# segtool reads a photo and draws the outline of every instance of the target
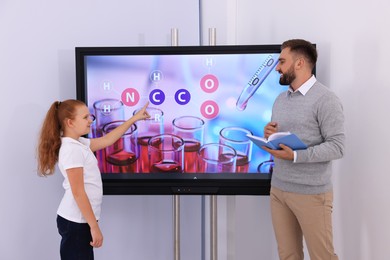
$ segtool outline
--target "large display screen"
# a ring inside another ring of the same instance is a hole
[[[93,138],[103,136],[130,117],[148,101],[150,119],[137,122],[114,144],[96,153],[103,181],[105,194],[268,194],[273,162],[269,154],[256,146],[246,137],[248,133],[263,136],[263,128],[271,117],[272,104],[279,93],[287,89],[279,84],[279,73],[275,71],[280,51],[280,45],[247,45],[245,46],[192,46],[170,47],[76,47],[77,98],[85,102],[96,119],[89,137]]]

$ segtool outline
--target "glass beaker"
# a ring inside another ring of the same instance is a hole
[[[173,129],[173,134],[180,136],[184,141],[184,172],[189,173],[195,173],[197,170],[197,153],[203,144],[204,128],[204,122],[201,118],[193,116],[184,116],[176,118],[172,121]]]
[[[249,165],[251,160],[252,150],[252,142],[247,136],[247,134],[252,134],[252,132],[244,128],[232,126],[223,128],[220,132],[219,143],[233,147],[236,151],[237,155],[236,164],[236,173],[248,173]]]
[[[137,145],[137,127],[134,123],[115,143],[105,148],[106,164],[107,171],[110,173],[134,173],[138,172],[138,165],[139,151]],[[124,122],[126,122],[123,120],[107,123],[103,128],[103,134],[106,135]]]
[[[223,144],[215,143],[209,143],[211,144],[206,144],[202,146],[198,152],[198,172],[203,173],[234,173],[236,169],[236,162],[237,154],[234,148]]]
[[[182,173],[184,169],[184,140],[178,136],[171,134],[164,134],[151,137],[148,142],[149,162],[149,171],[155,173]]]

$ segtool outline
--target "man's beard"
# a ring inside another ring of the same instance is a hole
[[[291,83],[295,80],[296,76],[294,72],[294,68],[292,66],[284,73],[282,73],[282,75],[279,80],[279,83],[282,85],[291,85]]]

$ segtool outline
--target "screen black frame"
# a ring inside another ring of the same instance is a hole
[[[271,179],[271,174],[261,174],[260,178],[253,179],[250,174],[246,175],[240,175],[240,179],[222,178],[218,178],[217,174],[213,179],[185,178],[163,178],[165,179],[154,178],[152,174],[137,174],[137,179],[125,179],[121,178],[113,179],[103,179],[103,193],[106,195],[172,195],[176,194],[197,195],[269,195]],[[91,55],[154,55],[158,54],[163,55],[198,54],[211,54],[224,53],[229,54],[262,53],[280,53],[281,44],[275,44],[271,45],[231,45],[209,46],[153,46],[131,47],[75,47],[76,61],[76,87],[77,99],[87,103],[87,95],[84,57]],[[196,177],[196,174],[191,176]]]

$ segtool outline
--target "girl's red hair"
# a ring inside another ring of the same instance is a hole
[[[62,102],[58,101],[54,102],[50,107],[43,122],[39,138],[37,152],[38,170],[38,174],[43,176],[47,176],[53,174],[55,169],[55,166],[58,161],[59,150],[61,145],[61,139],[63,128],[63,122],[67,119],[74,119],[77,107],[86,104],[81,101],[77,100],[67,100]]]

